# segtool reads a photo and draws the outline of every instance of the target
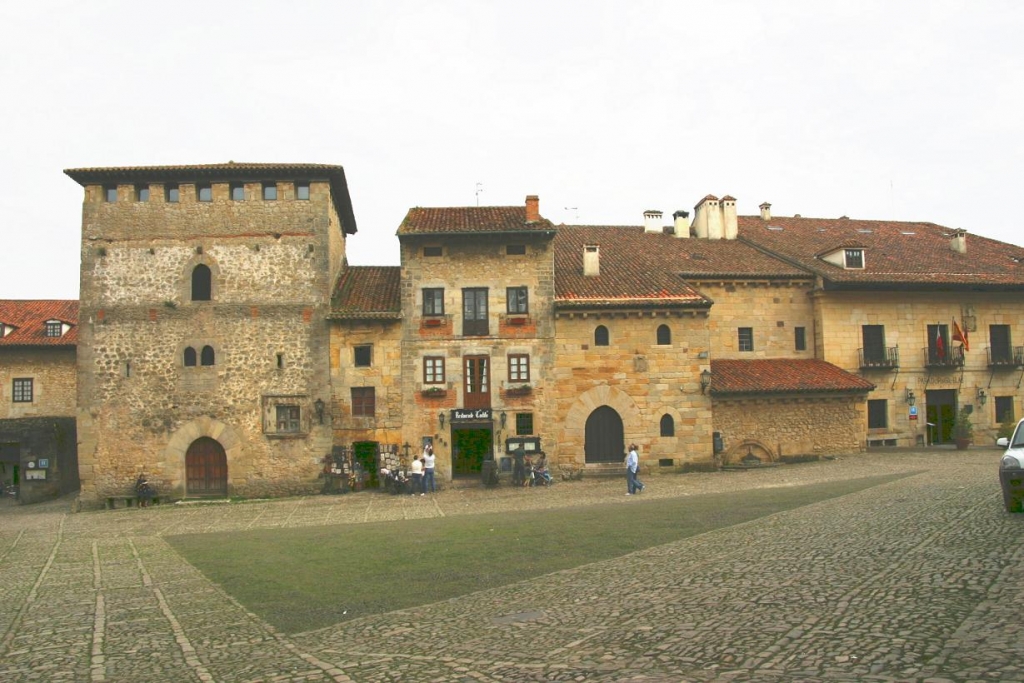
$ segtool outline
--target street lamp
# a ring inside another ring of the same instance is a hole
[[[712,377],[712,372],[708,369],[704,369],[700,374],[700,379],[701,393],[704,394],[706,390],[710,385]]]

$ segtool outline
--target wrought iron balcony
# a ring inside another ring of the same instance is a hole
[[[860,364],[860,369],[893,369],[899,367],[899,352],[898,347],[880,347],[876,348],[859,348]]]
[[[957,346],[946,349],[941,354],[937,347],[932,346],[924,349],[925,366],[932,368],[960,368],[964,366],[965,360],[965,354],[962,346]]]
[[[1018,346],[1014,347],[987,347],[988,361],[989,368],[1004,368],[1008,369],[1017,368],[1024,366],[1024,346]]]

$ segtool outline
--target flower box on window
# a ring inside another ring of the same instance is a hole
[[[522,396],[529,395],[532,391],[532,386],[528,384],[521,385],[513,385],[506,388],[506,396]]]
[[[424,326],[429,327],[437,327],[441,326],[442,322],[441,318],[426,318],[423,322]]]
[[[438,386],[421,389],[421,395],[428,398],[436,398],[445,397],[447,394],[447,388]]]

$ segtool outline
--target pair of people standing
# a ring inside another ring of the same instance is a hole
[[[642,493],[646,487],[638,478],[638,461],[637,444],[630,444],[628,453],[625,462],[626,466],[627,486],[627,495],[632,495],[635,493]]]

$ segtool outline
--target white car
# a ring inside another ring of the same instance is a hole
[[[1000,461],[999,476],[1003,494],[1005,508],[1007,512],[1021,512],[1024,501],[1024,418],[1018,422],[1010,439],[1004,437],[997,440],[997,446],[1007,448]]]

